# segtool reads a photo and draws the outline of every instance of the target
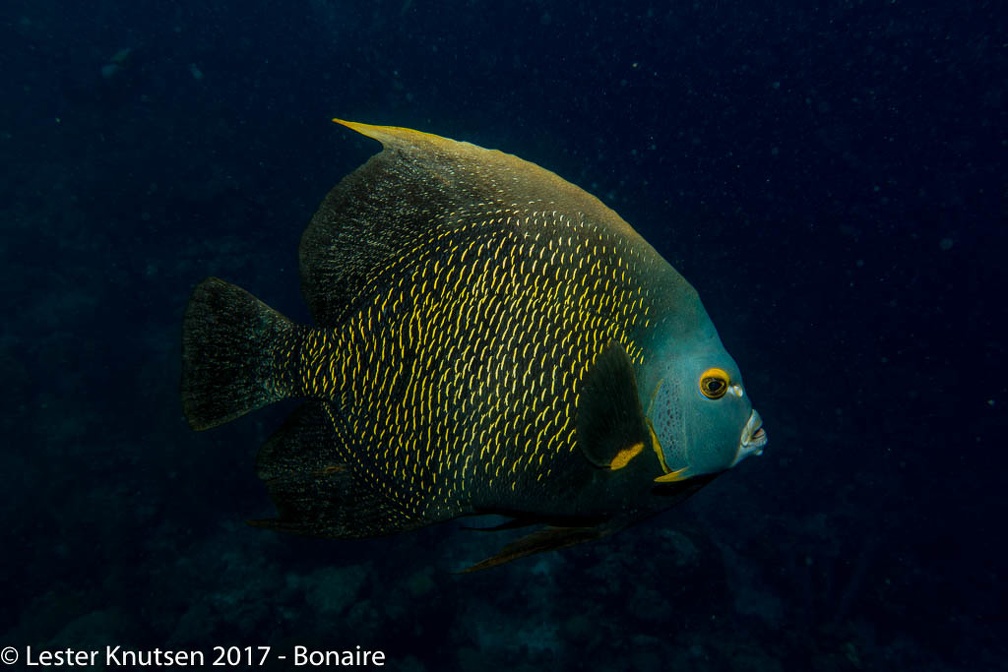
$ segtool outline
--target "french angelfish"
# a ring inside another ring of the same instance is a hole
[[[508,528],[539,523],[540,528],[472,569],[601,537],[681,501],[750,454],[761,453],[767,439],[740,376],[692,286],[620,217],[594,197],[543,168],[505,153],[408,129],[335,121],[383,144],[383,150],[341,181],[327,196],[304,233],[300,246],[301,286],[316,326],[295,324],[242,289],[212,277],[195,288],[184,317],[182,399],[187,420],[197,431],[213,427],[288,397],[306,400],[258,452],[257,470],[277,508],[277,518],[251,522],[262,527],[313,536],[355,538],[396,533],[463,516],[498,513],[509,518]]]

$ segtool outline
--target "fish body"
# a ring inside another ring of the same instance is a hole
[[[467,515],[494,513],[510,516],[518,523],[547,523],[547,528],[509,547],[486,565],[600,536],[680,501],[749,454],[761,451],[766,439],[744,389],[738,367],[725,350],[693,287],[621,218],[594,197],[540,167],[507,154],[407,129],[339,122],[382,143],[384,149],[331,190],[303,235],[300,250],[302,289],[317,326],[296,325],[236,286],[211,277],[195,289],[184,322],[182,397],[186,415],[196,430],[215,426],[269,403],[294,396],[307,401],[261,449],[256,465],[277,506],[279,515],[262,526],[316,536],[357,537],[393,533]]]

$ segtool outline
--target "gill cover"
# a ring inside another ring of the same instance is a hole
[[[673,482],[726,470],[738,461],[752,407],[743,387],[738,367],[718,342],[716,350],[700,356],[673,359],[667,363],[665,372],[652,395],[647,414],[653,426],[667,473],[656,478],[656,482]]]

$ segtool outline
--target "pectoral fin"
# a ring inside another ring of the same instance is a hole
[[[640,403],[633,366],[623,346],[616,341],[605,348],[595,361],[584,381],[577,411],[577,439],[581,451],[590,462],[600,468],[616,470],[624,468],[641,453],[650,440],[650,432]]]

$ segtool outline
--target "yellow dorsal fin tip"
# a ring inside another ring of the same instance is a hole
[[[332,121],[365,136],[378,141],[384,146],[392,144],[400,145],[421,143],[436,144],[443,144],[451,142],[443,138],[416,130],[402,127],[375,125],[333,118]]]

